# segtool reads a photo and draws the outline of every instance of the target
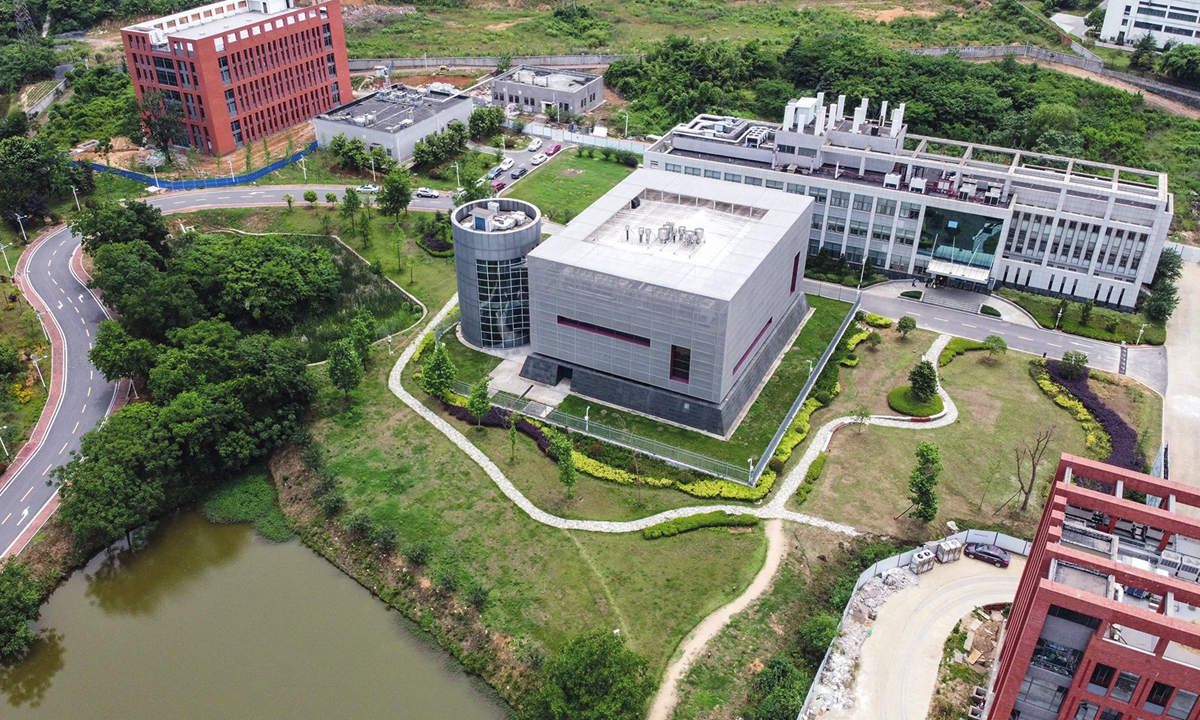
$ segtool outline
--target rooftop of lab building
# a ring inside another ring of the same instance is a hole
[[[721,181],[642,168],[632,174],[531,253],[530,258],[540,258],[627,279],[712,298],[730,299],[811,206],[812,199],[754,186],[732,186]]]
[[[399,84],[394,85],[336,108],[317,117],[321,119],[362,127],[369,127],[396,134],[445,110],[454,103],[471,103],[471,98],[448,85],[430,84],[437,87],[414,88]]]

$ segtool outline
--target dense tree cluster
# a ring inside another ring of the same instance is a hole
[[[363,140],[359,138],[347,139],[344,133],[339,133],[331,139],[328,149],[335,158],[338,165],[345,170],[356,172],[372,169],[377,173],[388,174],[397,167],[396,161],[389,157],[385,149],[381,146],[377,146],[368,151]]]
[[[468,119],[469,134],[473,138],[490,137],[500,130],[506,118],[504,108],[497,106],[483,107],[474,109]]]
[[[15,215],[22,215],[27,229],[49,215],[49,204],[52,199],[71,196],[71,188],[76,187],[81,195],[92,192],[94,184],[90,165],[72,168],[62,152],[50,141],[44,137],[31,138],[16,136],[0,140],[0,216],[15,231],[19,226]]]
[[[286,240],[189,234],[170,242],[159,211],[134,201],[127,208],[93,201],[77,225],[95,258],[95,285],[120,314],[120,320],[103,322],[89,357],[107,379],[133,378],[143,390],[144,401],[127,406],[82,439],[81,452],[53,473],[60,486],[60,520],[70,527],[81,550],[109,542],[172,507],[195,498],[292,437],[300,427],[302,414],[315,395],[315,386],[306,371],[306,351],[299,343],[267,332],[285,333],[298,317],[315,310],[337,292],[339,273],[325,250]]]
[[[443,132],[435,134],[415,143],[413,150],[413,164],[420,167],[433,167],[449,160],[464,152],[467,146],[468,132],[467,126],[458,121],[451,121]]]
[[[0,43],[0,92],[11,92],[24,85],[53,78],[58,56],[52,48],[43,43],[13,43]]]
[[[546,662],[543,668],[540,685],[525,705],[520,716],[524,720],[636,720],[642,717],[645,705],[656,685],[656,678],[650,675],[646,659],[626,648],[622,636],[606,630],[599,630],[573,638],[557,655]]]

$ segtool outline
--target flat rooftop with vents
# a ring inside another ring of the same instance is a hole
[[[593,108],[603,101],[603,78],[599,75],[571,70],[521,65],[495,78],[492,85],[492,96],[495,103],[503,105],[517,105],[525,112],[543,112],[548,105],[561,111],[577,114]]]
[[[471,98],[450,85],[442,83],[432,83],[428,86],[420,88],[396,84],[338,107],[313,119],[314,130],[320,147],[326,147],[337,134],[361,138],[369,148],[376,145],[384,147],[391,158],[401,161],[411,158],[414,144],[430,135],[443,132],[452,121],[466,123],[474,106]]]

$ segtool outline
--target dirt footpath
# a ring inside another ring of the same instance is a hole
[[[1155,94],[1150,91],[1120,80],[1071,66],[1026,57],[1018,56],[1015,61],[1030,64],[1036,64],[1066,73],[1077,77],[1086,78],[1102,84],[1122,90],[1131,94],[1143,94],[1146,104],[1177,114],[1194,119],[1200,119],[1200,110]],[[995,62],[994,57],[989,59],[967,60],[969,62]]]

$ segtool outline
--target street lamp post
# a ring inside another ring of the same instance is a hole
[[[590,405],[585,408],[585,433],[590,432]]]
[[[1061,319],[1063,313],[1063,309],[1059,308],[1054,329],[1058,329],[1059,325],[1060,325]]]
[[[747,459],[748,463],[748,481],[752,480],[753,471],[754,467],[754,459],[755,458],[751,457]]]
[[[0,448],[2,448],[5,454],[7,459],[11,462],[11,456],[7,449],[6,445],[3,440],[1,433],[0,436]],[[0,426],[0,433],[7,429],[7,426]]]
[[[1140,345],[1140,341],[1142,337],[1146,325],[1144,322],[1140,327],[1138,336],[1135,345]]]
[[[31,360],[34,364],[38,374],[40,380],[44,388],[46,388],[46,383],[43,375],[38,361],[45,358],[40,358],[36,355],[32,355]]]
[[[453,166],[456,172],[456,181],[457,187],[461,188],[461,181],[459,163],[455,162]]]
[[[813,363],[811,359],[807,359],[807,360],[809,367],[809,375],[811,375],[814,369]]]
[[[372,175],[372,181],[373,183],[377,181],[373,157],[373,155],[370,160]]]
[[[28,240],[23,224],[22,220],[30,216],[24,216],[18,213],[14,213],[15,216],[19,224],[24,242],[25,245],[28,245]]]
[[[0,244],[0,252],[3,256],[9,275],[12,276],[12,269],[7,257],[6,249],[12,245],[12,242],[7,244]]]
[[[231,182],[235,182],[235,176],[231,157],[227,159],[230,170],[230,174]]]
[[[77,188],[72,185],[72,190],[76,206],[77,206],[77,211],[81,212],[81,209],[77,194]]]
[[[156,188],[157,187],[159,187],[159,182],[157,177],[156,168],[153,166],[151,166],[152,171],[154,178]]]
[[[305,158],[301,157],[299,161],[302,167],[304,182],[307,183],[307,178]]]

